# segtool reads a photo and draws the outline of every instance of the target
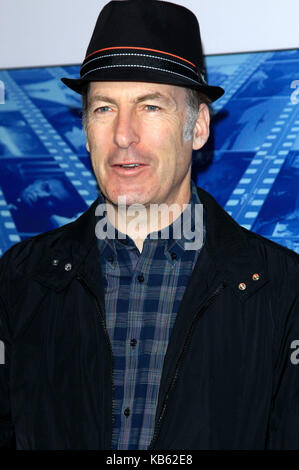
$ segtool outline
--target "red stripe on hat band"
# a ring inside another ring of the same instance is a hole
[[[101,49],[93,52],[86,56],[84,60],[85,60],[89,57],[99,52],[115,49],[125,49],[144,50],[153,52],[157,52],[162,54],[169,55],[173,57],[177,58],[191,65],[196,69],[196,65],[195,65],[191,62],[179,56],[166,52],[158,50],[141,47],[124,46],[121,46],[117,47],[110,47]]]

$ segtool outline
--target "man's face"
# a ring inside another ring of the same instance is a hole
[[[185,142],[183,138],[186,110],[186,90],[181,87],[162,84],[135,82],[114,82],[91,82],[89,94],[89,109],[86,146],[91,155],[91,161],[99,185],[107,200],[113,204],[117,204],[119,196],[126,196],[126,205],[137,203],[147,205],[151,203],[187,203],[190,195],[191,155],[195,139]],[[119,165],[133,163],[141,165],[134,168],[124,168]],[[209,111],[203,113],[206,120]]]

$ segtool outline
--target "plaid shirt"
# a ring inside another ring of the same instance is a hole
[[[163,234],[165,229],[154,233],[158,235],[157,239],[152,239],[152,235],[148,235],[144,242],[141,254],[130,237],[122,233],[118,239],[119,233],[115,228],[115,239],[104,238],[98,239],[98,243],[105,294],[105,309],[106,325],[112,346],[114,365],[113,376],[114,386],[113,409],[114,421],[112,443],[113,449],[147,449],[153,436],[157,402],[164,358],[175,319],[188,281],[196,262],[202,245],[197,249],[185,249],[184,242],[190,241],[190,236],[186,239],[182,224],[184,218],[180,216],[174,223],[168,226],[169,232],[168,240]],[[200,204],[195,184],[191,179],[191,195],[190,204],[192,216],[189,220],[191,231],[198,230],[194,213],[194,203]],[[178,222],[181,227],[181,238],[174,238],[174,226]],[[104,196],[99,192],[99,203],[105,204]],[[204,225],[200,224],[201,231],[204,242],[205,236]],[[101,219],[105,213],[96,219]]]

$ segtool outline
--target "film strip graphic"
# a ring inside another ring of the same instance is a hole
[[[56,79],[59,84],[60,82],[61,77],[62,77],[70,74],[66,74],[66,70],[62,67],[49,67],[48,69],[47,67],[47,72],[54,78]],[[80,72],[80,67],[78,65],[78,76]],[[69,76],[69,78],[76,78],[78,77]],[[65,87],[65,85],[62,86]]]
[[[0,187],[0,235],[1,239],[0,256],[12,245],[22,240],[19,235],[14,221],[12,217],[11,213],[7,208],[8,205],[2,190]]]
[[[242,226],[248,230],[252,229],[275,181],[281,169],[287,158],[297,136],[299,131],[299,107],[287,98],[279,116],[257,152],[253,158],[224,206],[225,210]],[[229,101],[233,96],[259,67],[262,64],[274,56],[274,52],[268,52],[264,53],[259,53],[251,58],[245,63],[241,64],[237,69],[222,85],[225,88],[226,92],[213,106],[215,113],[222,109]],[[270,237],[280,244],[285,244],[285,240],[279,239],[279,237]],[[299,233],[298,233],[296,246],[291,246],[299,253]]]
[[[273,117],[273,124],[262,144],[256,147],[249,165],[242,176],[238,176],[234,183],[233,189],[224,207],[235,220],[247,229],[252,229],[283,165],[286,160],[298,134],[299,126],[299,109],[290,102],[288,96],[280,97],[281,107],[279,118]],[[92,203],[97,196],[96,188],[97,184],[91,171],[81,162],[80,158],[56,128],[49,121],[31,98],[7,71],[0,71],[0,79],[4,82],[10,99],[29,125],[31,130],[46,149],[49,155],[57,164],[64,176],[71,184],[76,192],[88,206]],[[212,106],[216,113],[226,106],[258,70],[267,61],[274,55],[271,51],[265,53],[249,54],[235,69],[221,85],[227,92]],[[12,245],[21,239],[3,191],[0,186],[0,234],[1,238],[0,255]],[[75,67],[70,68],[54,67],[49,67],[45,69],[49,77],[54,79],[59,83],[62,76],[71,76],[76,73]],[[37,163],[45,157],[37,155],[33,157]],[[275,237],[279,243],[284,244],[284,240],[279,240]],[[85,138],[82,130],[82,143]]]
[[[250,55],[245,63],[240,64],[237,68],[221,85],[225,90],[225,93],[217,102],[212,105],[213,109],[216,113],[224,107],[233,96],[243,85],[262,63],[267,59],[272,56],[272,53],[266,53],[259,53],[255,55]]]
[[[94,201],[97,196],[95,188],[97,184],[93,175],[84,165],[70,147],[49,122],[37,106],[32,101],[22,89],[10,76],[8,72],[4,71],[0,71],[0,78],[5,84],[7,92],[16,105],[18,110],[23,116],[30,126],[32,130],[62,170],[69,181],[88,206]],[[13,244],[21,240],[11,214],[7,207],[7,203],[1,189],[0,196],[1,215],[0,222],[1,246],[0,255]]]
[[[288,102],[281,111],[279,118],[261,146],[261,150],[257,151],[254,157],[233,192],[230,198],[226,203],[225,208],[230,215],[241,225],[250,230],[258,216],[261,209],[287,157],[299,130],[299,119],[298,106],[290,102]]]

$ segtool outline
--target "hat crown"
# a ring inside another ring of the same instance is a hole
[[[63,82],[78,93],[82,93],[88,83],[94,81],[135,81],[167,84],[192,88],[199,90],[213,101],[219,98],[225,92],[221,87],[211,86],[206,81],[199,25],[195,15],[185,7],[170,2],[157,0],[114,0],[106,4],[99,15],[80,70],[80,79],[62,78]]]
[[[199,25],[196,16],[185,7],[165,1],[153,0],[135,0],[117,1],[113,0],[104,6],[98,17],[91,39],[86,52],[86,57],[100,49],[125,47],[146,48],[176,55],[191,62],[201,69],[203,68],[202,48]]]

